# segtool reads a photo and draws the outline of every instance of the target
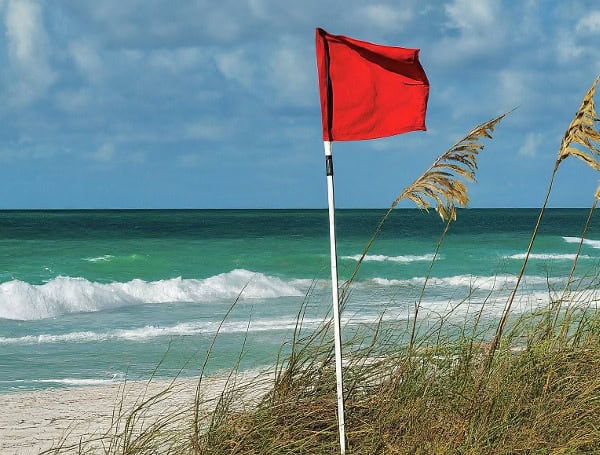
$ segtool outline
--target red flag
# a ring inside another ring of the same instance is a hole
[[[340,35],[332,35],[317,27],[316,32],[316,48],[323,132],[323,140],[328,141],[342,141],[372,139],[390,136],[416,130],[426,130],[425,117],[430,84],[418,59],[419,49],[411,49],[373,44]]]

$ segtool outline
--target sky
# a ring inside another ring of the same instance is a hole
[[[325,169],[315,55],[315,28],[380,44],[420,49],[420,59],[430,82],[427,129],[378,140],[333,143],[337,208],[385,208],[438,157],[475,126],[515,108],[498,126],[478,158],[477,182],[469,185],[470,207],[541,207],[562,136],[600,69],[600,3],[596,0],[516,0],[388,1],[342,0],[91,0],[0,0],[0,209],[69,208],[327,208]],[[600,176],[580,161],[570,157],[560,167],[549,202],[551,207],[589,207]]]

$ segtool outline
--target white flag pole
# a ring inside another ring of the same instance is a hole
[[[329,217],[330,239],[331,275],[334,331],[335,362],[336,372],[338,422],[340,446],[341,455],[345,455],[345,429],[344,408],[343,385],[342,358],[342,351],[340,317],[338,289],[337,256],[335,228],[335,210],[334,193],[333,170],[332,145],[330,141],[324,141],[326,164],[328,203]]]

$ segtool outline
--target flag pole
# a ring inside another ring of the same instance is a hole
[[[329,218],[330,240],[331,275],[334,334],[335,362],[336,374],[337,406],[340,449],[341,455],[345,455],[345,427],[344,408],[343,385],[342,358],[342,351],[339,304],[338,285],[337,258],[335,227],[335,211],[334,192],[333,169],[332,146],[330,141],[324,141],[324,145],[326,165],[328,203]]]

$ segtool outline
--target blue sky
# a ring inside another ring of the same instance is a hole
[[[380,140],[334,143],[337,207],[385,207],[441,154],[476,125],[518,106],[499,126],[479,158],[478,182],[470,187],[471,207],[540,207],[562,136],[594,78],[600,73],[600,4],[595,0],[562,2],[535,0],[512,1],[464,0],[425,2],[421,1],[307,0],[113,0],[91,1],[69,0],[0,0],[0,208],[321,208],[327,205],[313,32],[318,25],[330,32],[382,44],[421,48],[420,58],[431,84],[426,132],[415,132]],[[589,207],[600,176],[572,157],[561,166],[549,204],[555,207]]]

